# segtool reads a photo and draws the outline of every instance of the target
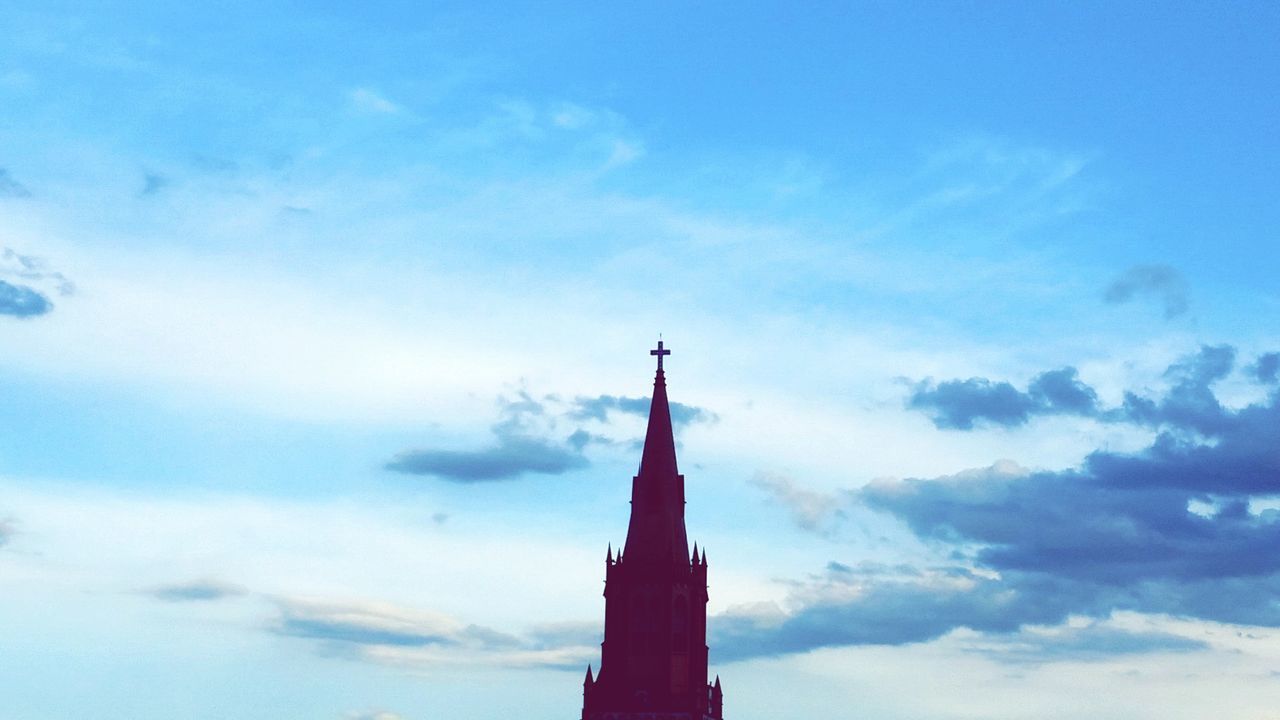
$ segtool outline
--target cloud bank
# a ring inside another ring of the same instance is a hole
[[[1137,453],[1092,452],[1078,468],[1031,472],[1009,462],[943,477],[876,481],[851,494],[853,503],[890,515],[952,563],[927,568],[831,565],[794,589],[787,611],[776,607],[727,613],[714,623],[721,660],[790,653],[837,645],[896,644],[929,641],[961,628],[1019,638],[1031,628],[1060,626],[1073,616],[1103,620],[1120,611],[1280,628],[1280,510],[1254,503],[1280,497],[1280,392],[1239,410],[1225,409],[1210,387],[1232,371],[1236,351],[1229,346],[1205,347],[1168,367],[1169,391],[1155,400],[1128,393],[1122,408],[1098,410],[1095,395],[1067,370],[1043,374],[1023,393],[1003,383],[960,383],[965,392],[930,396],[941,427],[972,427],[974,419],[1016,424],[1023,415],[993,410],[991,395],[966,396],[969,390],[1004,386],[1005,407],[1090,415],[1155,427],[1160,430],[1151,446]],[[1122,635],[1100,631],[1060,636],[1052,652],[1067,656],[1129,652],[1194,650],[1200,645],[1174,637]]]

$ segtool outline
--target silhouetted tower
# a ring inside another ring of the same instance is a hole
[[[707,566],[705,550],[700,554],[696,543],[691,556],[684,521],[684,478],[677,471],[675,446],[662,361],[670,353],[661,343],[650,353],[659,359],[639,473],[633,478],[630,520],[625,545],[614,557],[611,546],[606,553],[605,628],[600,669],[594,677],[589,666],[584,683],[582,720],[722,720],[722,694],[718,677],[713,685],[708,683],[708,647],[706,643]]]

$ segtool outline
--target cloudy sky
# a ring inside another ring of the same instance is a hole
[[[1280,148],[1280,13],[1274,4],[1013,3],[820,6],[643,2],[642,7],[380,3],[358,9],[261,2],[210,6],[39,2],[0,7],[0,718],[397,720],[576,717],[586,663],[598,661],[605,545],[622,541],[654,365],[647,352],[662,332],[688,496],[688,531],[710,557],[712,658],[731,717],[1272,720],[1280,697]]]

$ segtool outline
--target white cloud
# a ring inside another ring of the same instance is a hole
[[[397,104],[389,100],[374,90],[367,88],[356,88],[349,93],[349,98],[353,106],[360,111],[385,114],[396,114],[401,112],[402,108]]]

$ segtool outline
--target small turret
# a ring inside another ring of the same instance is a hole
[[[606,560],[606,564],[613,564],[613,556],[612,554],[611,541],[608,545]]]
[[[588,688],[594,684],[594,680],[593,676],[592,667],[589,663],[584,682],[584,687],[588,687]]]

